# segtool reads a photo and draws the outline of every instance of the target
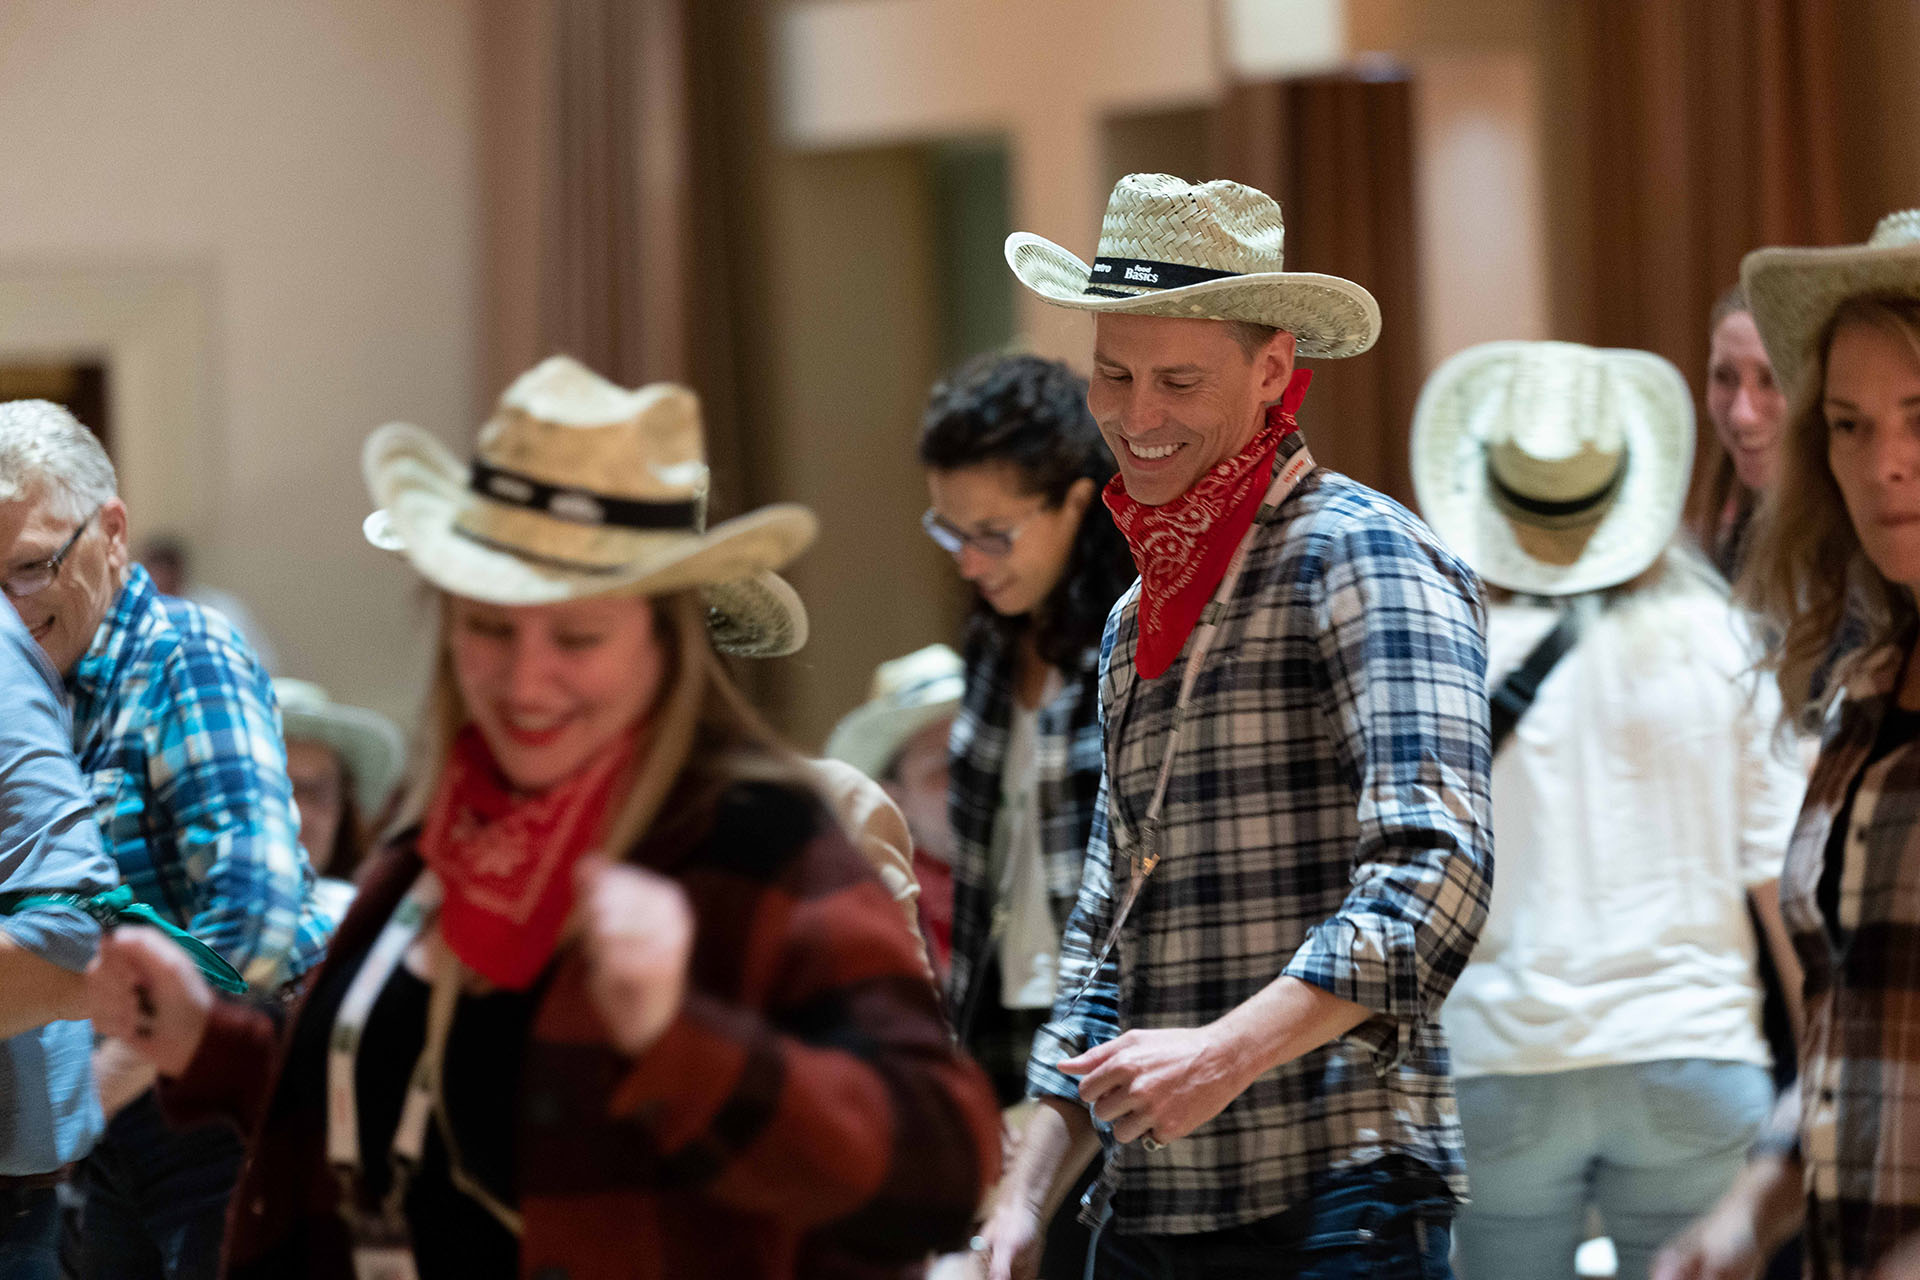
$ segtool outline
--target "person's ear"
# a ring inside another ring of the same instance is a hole
[[[127,512],[123,501],[116,496],[103,503],[96,518],[106,541],[108,565],[116,573],[126,569],[130,562]]]
[[[1260,398],[1263,403],[1272,404],[1281,401],[1294,372],[1296,357],[1296,339],[1294,334],[1282,330],[1275,333],[1255,356],[1256,376]]]

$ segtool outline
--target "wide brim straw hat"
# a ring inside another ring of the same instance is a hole
[[[362,815],[370,816],[377,812],[399,779],[405,763],[405,741],[400,729],[387,717],[370,709],[333,702],[325,689],[313,682],[281,676],[272,681],[287,740],[306,739],[320,741],[338,754],[353,778],[357,806]]]
[[[1241,321],[1282,329],[1295,336],[1298,356],[1346,358],[1367,351],[1378,337],[1382,320],[1376,300],[1362,286],[1336,276],[1284,270],[1284,227],[1280,205],[1266,194],[1237,182],[1218,180],[1196,185],[1165,174],[1132,174],[1116,184],[1107,206],[1095,261],[1090,265],[1059,245],[1032,233],[1013,233],[1005,243],[1005,258],[1019,281],[1049,304],[1091,312]]]
[[[1883,216],[1865,244],[1834,247],[1777,247],[1754,250],[1743,259],[1741,278],[1758,329],[1773,366],[1776,381],[1792,396],[1805,393],[1801,380],[1821,367],[1818,347],[1839,307],[1850,298],[1873,296],[1920,298],[1920,209],[1910,209]]]
[[[502,396],[496,415],[481,429],[473,461],[464,465],[433,436],[407,423],[388,424],[371,433],[363,449],[363,473],[376,507],[364,529],[372,544],[402,554],[427,581],[452,594],[504,605],[538,605],[612,594],[656,595],[698,589],[706,601],[714,644],[724,652],[763,657],[795,652],[805,642],[808,620],[797,594],[774,574],[811,543],[818,525],[810,510],[795,504],[774,504],[707,528],[704,523],[708,478],[697,398],[685,388],[661,383],[627,391],[565,356],[555,356],[523,375]]]
[[[1679,525],[1691,471],[1695,431],[1691,392],[1677,367],[1653,353],[1561,343],[1508,341],[1478,345],[1454,355],[1430,376],[1416,404],[1411,434],[1413,480],[1422,514],[1440,537],[1488,582],[1518,593],[1554,596],[1604,589],[1632,579],[1654,564]]]
[[[882,778],[909,740],[926,728],[957,713],[964,691],[964,666],[960,657],[947,645],[935,644],[881,664],[875,672],[867,701],[849,713],[836,725],[825,746],[824,755],[853,765],[871,777]]]

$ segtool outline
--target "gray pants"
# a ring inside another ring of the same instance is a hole
[[[1643,1280],[1659,1247],[1718,1200],[1737,1174],[1772,1105],[1773,1091],[1768,1071],[1753,1064],[1697,1059],[1679,1059],[1528,1076],[1482,1076],[1457,1080],[1471,1198],[1456,1220],[1455,1236],[1465,1280],[1533,1280],[1574,1275],[1574,1252],[1583,1238],[1589,1205],[1597,1208],[1619,1255],[1618,1280]]]

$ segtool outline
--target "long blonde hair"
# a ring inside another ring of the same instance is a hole
[[[1765,663],[1775,670],[1787,715],[1804,722],[1817,715],[1826,689],[1815,689],[1815,678],[1833,659],[1836,640],[1849,617],[1860,629],[1860,646],[1841,656],[1827,690],[1842,683],[1860,657],[1901,637],[1917,616],[1911,592],[1881,575],[1865,554],[1828,463],[1828,429],[1823,407],[1828,355],[1834,334],[1846,324],[1869,324],[1906,339],[1920,358],[1920,298],[1901,295],[1856,297],[1842,304],[1822,331],[1808,377],[1794,391],[1781,450],[1780,477],[1761,501],[1750,551],[1736,586],[1739,596],[1772,624],[1779,636]]]
[[[807,784],[799,758],[766,724],[732,682],[710,642],[704,603],[694,591],[652,598],[657,635],[667,654],[668,668],[650,718],[646,749],[624,789],[624,798],[608,825],[602,844],[615,857],[625,857],[654,826],[668,797],[691,783],[708,797],[732,781],[753,780]],[[453,672],[447,633],[447,599],[440,595],[433,675],[412,744],[403,798],[382,838],[388,838],[421,821],[436,790],[455,737],[470,718]]]

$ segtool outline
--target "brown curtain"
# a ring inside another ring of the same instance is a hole
[[[623,386],[670,379],[691,386],[701,398],[712,477],[709,521],[723,519],[776,497],[746,420],[742,351],[764,325],[760,289],[766,245],[757,214],[772,140],[767,107],[767,0],[481,0],[480,49],[483,347],[476,413],[483,418],[508,382],[548,354],[570,353]],[[735,679],[779,721],[783,689],[773,662],[735,664]]]
[[[1272,193],[1282,204],[1286,225],[1285,256],[1288,269],[1336,274],[1359,282],[1375,295],[1383,316],[1382,336],[1371,352],[1351,359],[1307,362],[1315,378],[1302,415],[1317,459],[1409,504],[1412,500],[1406,436],[1420,383],[1418,268],[1415,228],[1411,85],[1403,75],[1383,74],[1314,77],[1230,88],[1214,117],[1212,171]]]
[[[728,0],[484,0],[480,36],[485,333],[483,410],[513,377],[550,353],[567,352],[624,386],[667,379],[689,384],[701,395],[715,475],[715,517],[748,504],[734,383],[733,238],[726,223],[736,119],[719,87],[727,78],[743,4]]]
[[[1674,361],[1696,387],[1703,387],[1711,303],[1736,280],[1741,256],[1761,245],[1834,243],[1864,238],[1873,218],[1861,157],[1842,150],[1871,136],[1871,121],[1847,119],[1856,109],[1839,75],[1853,60],[1841,0],[1589,0],[1579,5],[1546,5],[1548,152],[1555,325],[1558,332],[1576,341],[1650,349]],[[1721,453],[1703,416],[1695,482],[1712,474]]]

